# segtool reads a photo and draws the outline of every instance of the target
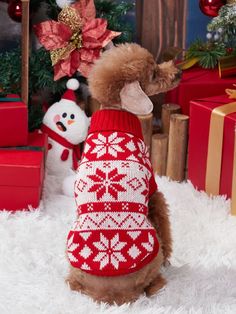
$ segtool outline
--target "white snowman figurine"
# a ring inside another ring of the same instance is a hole
[[[66,91],[60,101],[53,104],[47,111],[43,119],[42,132],[48,134],[49,147],[47,159],[47,169],[49,174],[60,176],[65,178],[66,176],[71,175],[72,171],[76,171],[80,157],[80,145],[87,137],[90,120],[85,113],[76,103],[76,99],[74,91],[79,88],[79,82],[75,79],[70,79],[67,83],[68,90]]]

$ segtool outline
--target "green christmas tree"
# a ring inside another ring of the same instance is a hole
[[[236,46],[236,1],[234,0],[228,0],[226,5],[222,6],[217,17],[213,18],[211,22],[208,24],[207,29],[209,32],[214,33],[214,36],[217,41],[222,43],[224,44],[226,48],[235,48]]]
[[[198,39],[193,43],[190,46],[186,53],[186,59],[190,60],[194,58],[199,64],[202,67],[208,69],[215,68],[219,62],[220,58],[225,57],[231,55],[236,55],[236,0],[227,0],[227,3],[221,7],[219,11],[218,16],[212,19],[207,26],[207,41],[205,42],[202,40]]]
[[[29,73],[29,129],[31,130],[38,127],[41,122],[43,114],[42,109],[42,105],[32,106],[34,95],[40,91],[42,94],[45,89],[49,90],[53,96],[51,100],[48,100],[49,103],[53,103],[59,99],[65,90],[68,77],[64,77],[54,82],[54,71],[50,57],[50,52],[43,47],[36,50],[31,50]],[[114,40],[114,43],[128,42],[132,40],[133,28],[124,19],[128,11],[132,9],[134,5],[123,1],[95,0],[96,12],[98,17],[106,19],[108,23],[108,29],[121,32],[123,34]],[[13,93],[20,94],[21,70],[21,64],[19,61],[21,57],[21,52],[19,47],[18,49],[8,52],[0,53],[0,74],[0,96]],[[30,9],[31,13],[37,12],[42,5],[46,6],[48,19],[52,19],[57,20],[58,15],[61,10],[57,5],[56,0],[30,0]]]

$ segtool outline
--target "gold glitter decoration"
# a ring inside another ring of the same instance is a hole
[[[82,34],[79,32],[75,32],[72,36],[70,40],[76,47],[78,49],[82,48]]]
[[[83,25],[82,20],[78,14],[78,12],[74,8],[67,6],[62,9],[58,16],[58,21],[68,25],[73,32],[81,30],[82,26]]]
[[[65,24],[70,27],[71,30],[73,34],[70,39],[70,41],[66,47],[61,48],[53,50],[50,53],[52,64],[53,66],[59,62],[60,60],[67,59],[73,50],[82,48],[82,36],[81,32],[82,26],[82,20],[75,9],[67,6],[62,9],[58,16],[58,21]]]
[[[53,50],[50,53],[50,55],[52,63],[53,66],[59,62],[61,60],[66,59],[70,56],[71,52],[77,48],[74,43],[71,42],[65,47]]]

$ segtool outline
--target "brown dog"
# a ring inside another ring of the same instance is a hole
[[[88,295],[97,301],[121,304],[134,301],[144,292],[148,295],[152,295],[162,288],[166,282],[159,272],[162,264],[168,262],[172,249],[172,244],[167,205],[163,196],[157,189],[145,146],[143,142],[140,123],[134,114],[149,114],[154,107],[147,96],[166,91],[175,87],[180,79],[180,73],[171,61],[157,65],[148,51],[136,44],[123,44],[104,53],[96,63],[89,77],[89,87],[93,97],[101,103],[101,110],[93,115],[90,129],[79,169],[75,187],[75,193],[78,210],[78,219],[68,237],[68,257],[71,264],[71,269],[67,280],[72,290],[76,290]]]

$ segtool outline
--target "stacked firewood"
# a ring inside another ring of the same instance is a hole
[[[160,176],[166,176],[173,180],[180,181],[185,180],[186,176],[187,168],[186,164],[187,156],[188,129],[189,117],[180,113],[181,109],[179,105],[173,104],[165,104],[162,106],[161,127],[161,132],[153,134],[152,114],[145,116],[139,116],[141,123],[145,142],[149,149],[151,157],[151,160],[154,172]]]

